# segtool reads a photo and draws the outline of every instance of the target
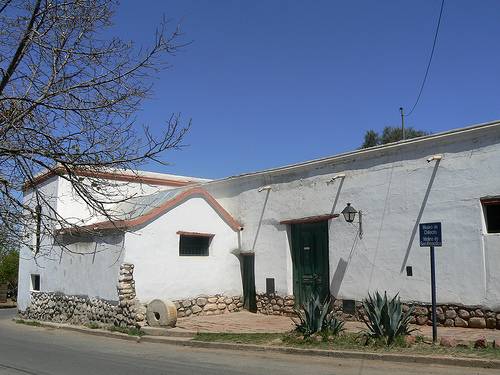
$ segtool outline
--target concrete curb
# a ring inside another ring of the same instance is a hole
[[[331,350],[315,349],[308,349],[289,347],[269,346],[249,344],[243,344],[216,342],[207,342],[192,340],[182,341],[170,338],[156,338],[152,341],[150,337],[145,336],[141,338],[141,342],[151,342],[180,345],[201,348],[205,348],[235,350],[269,352],[288,354],[350,359],[380,360],[380,361],[443,365],[450,366],[496,369],[500,369],[500,360],[479,359],[460,357],[430,356],[401,354],[381,353],[354,351]]]
[[[32,320],[25,320],[28,322],[36,322],[40,324],[39,327],[58,329],[82,333],[96,336],[112,338],[116,338],[124,340],[131,341],[140,342],[141,337],[137,336],[134,336],[119,332],[113,332],[102,329],[93,329],[85,327],[65,324],[55,323],[42,321]],[[16,320],[14,318],[14,323]]]
[[[156,343],[184,346],[199,348],[268,352],[286,354],[352,359],[377,360],[381,361],[426,364],[466,367],[475,368],[500,369],[500,360],[459,357],[432,356],[369,352],[336,350],[310,349],[287,347],[215,342],[207,342],[199,341],[186,337],[144,336],[132,336],[117,332],[112,332],[101,329],[92,329],[84,327],[54,323],[37,321],[41,327],[61,329],[98,336],[137,342]]]
[[[151,327],[146,326],[141,328],[141,330],[144,334],[148,336],[175,337],[184,337],[191,338],[195,337],[197,333],[196,331],[184,330],[177,327],[173,328],[169,328]]]

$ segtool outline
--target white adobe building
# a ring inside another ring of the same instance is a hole
[[[67,181],[50,172],[39,177],[36,187],[53,196],[53,206],[61,216],[83,223],[86,234],[63,234],[63,242],[75,252],[62,251],[51,238],[45,241],[46,255],[34,261],[30,250],[22,248],[19,275],[18,309],[25,312],[36,294],[42,292],[84,296],[111,301],[119,301],[117,286],[121,264],[134,264],[135,296],[143,305],[156,298],[189,301],[178,305],[181,315],[227,312],[233,300],[234,305],[264,312],[286,313],[291,310],[290,295],[302,302],[313,288],[342,300],[344,309],[349,310],[369,293],[377,290],[400,295],[403,300],[427,304],[430,300],[430,277],[429,250],[419,246],[418,223],[442,221],[443,246],[436,249],[438,304],[480,308],[484,311],[500,311],[500,122],[492,122],[292,165],[213,181],[152,173],[114,173],[100,177],[122,181],[128,194],[135,192],[133,199],[112,208],[121,218],[114,223],[100,220],[76,197]],[[198,296],[211,297],[229,296],[229,304],[212,309],[194,308]],[[358,217],[348,224],[340,214],[348,202],[362,213],[362,229]],[[272,292],[275,307],[263,296]],[[284,298],[276,309],[278,297]],[[238,305],[237,296],[245,296]],[[31,192],[24,192],[29,202]]]

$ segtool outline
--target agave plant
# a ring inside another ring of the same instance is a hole
[[[303,334],[305,338],[308,337],[315,333],[319,332],[325,327],[325,319],[330,311],[330,299],[328,296],[322,304],[319,295],[313,292],[309,299],[302,305],[300,309],[294,309],[296,315],[299,320],[293,320],[296,325],[296,330]]]
[[[391,345],[397,337],[408,335],[415,329],[409,329],[409,325],[414,306],[410,307],[407,312],[403,312],[403,306],[397,293],[392,299],[387,297],[387,293],[382,297],[378,291],[373,296],[369,294],[367,299],[362,302],[368,318],[364,321],[368,329],[366,333],[369,337],[385,340],[387,345]]]
[[[341,320],[336,317],[335,318],[334,312],[330,312],[325,318],[323,321],[323,325],[322,330],[323,331],[330,335],[336,336],[345,330],[344,325],[344,321]]]

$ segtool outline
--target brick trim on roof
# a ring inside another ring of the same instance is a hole
[[[180,187],[190,185],[197,183],[197,181],[187,180],[178,180],[166,178],[136,175],[132,175],[113,171],[114,172],[98,171],[92,171],[81,169],[71,170],[75,175],[87,177],[106,179],[116,181],[139,183],[162,186]],[[27,190],[44,182],[55,176],[59,176],[68,174],[68,170],[62,166],[58,166],[36,177],[31,181],[26,182],[23,187],[23,190]]]
[[[175,197],[154,208],[142,215],[132,219],[124,220],[104,221],[92,224],[81,226],[74,228],[67,228],[59,230],[59,234],[67,234],[89,231],[100,231],[117,229],[126,230],[142,225],[157,218],[187,200],[194,197],[200,197],[204,199],[234,231],[239,231],[243,230],[243,226],[227,211],[205,190],[198,187],[196,187],[182,192]]]

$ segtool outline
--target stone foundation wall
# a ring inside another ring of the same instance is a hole
[[[448,304],[437,306],[437,318],[438,326],[500,329],[500,311],[494,311],[475,306],[465,306]],[[294,316],[294,296],[280,296],[276,294],[257,294],[257,305],[258,313],[270,315],[281,315]],[[333,308],[336,316],[345,321],[362,321],[366,317],[362,302],[358,301],[353,301],[353,311],[344,311],[344,300],[338,299],[333,302]],[[411,323],[419,325],[432,325],[432,317],[431,306],[427,304],[413,304],[415,308]],[[412,304],[404,304],[403,308],[406,312]]]
[[[19,312],[21,318],[79,325],[84,325],[92,323],[102,325],[113,325],[123,327],[139,327],[145,325],[145,312],[146,308],[135,298],[135,285],[133,279],[133,270],[134,266],[131,264],[122,264],[120,270],[119,283],[117,287],[118,293],[118,301],[110,301],[84,296],[67,295],[55,292],[31,292],[31,302],[27,309]]]
[[[257,312],[268,315],[284,315],[289,316],[294,315],[294,295],[281,296],[274,294],[268,294],[262,293],[256,295]]]
[[[86,296],[70,296],[59,293],[31,292],[31,303],[26,310],[18,312],[21,318],[79,325],[83,325],[91,323],[110,324],[115,324],[117,306],[117,302],[103,300],[95,298],[89,298]],[[120,325],[121,321],[116,321],[116,325]]]
[[[451,304],[443,304],[437,306],[436,315],[438,326],[500,329],[500,311],[496,312],[476,306],[467,306]],[[407,311],[411,306],[415,306],[414,312],[410,322],[419,325],[432,325],[432,307],[428,304],[419,304],[405,303],[402,310]],[[365,316],[365,312],[361,302],[355,300],[355,313],[349,313],[344,312],[342,299],[334,301],[334,308],[336,315],[345,320],[357,320],[362,321]]]
[[[177,309],[178,316],[179,318],[192,316],[217,315],[241,311],[243,307],[243,300],[241,296],[227,296],[216,294],[218,295],[208,296],[204,295],[193,298],[189,298],[187,299],[174,301]]]
[[[453,305],[438,305],[436,311],[436,315],[438,326],[455,327],[485,328],[496,329],[500,329],[500,311],[495,312],[491,310],[480,308],[482,307]],[[415,312],[411,322],[420,325],[432,325],[432,308],[428,305],[417,305],[415,308]]]

